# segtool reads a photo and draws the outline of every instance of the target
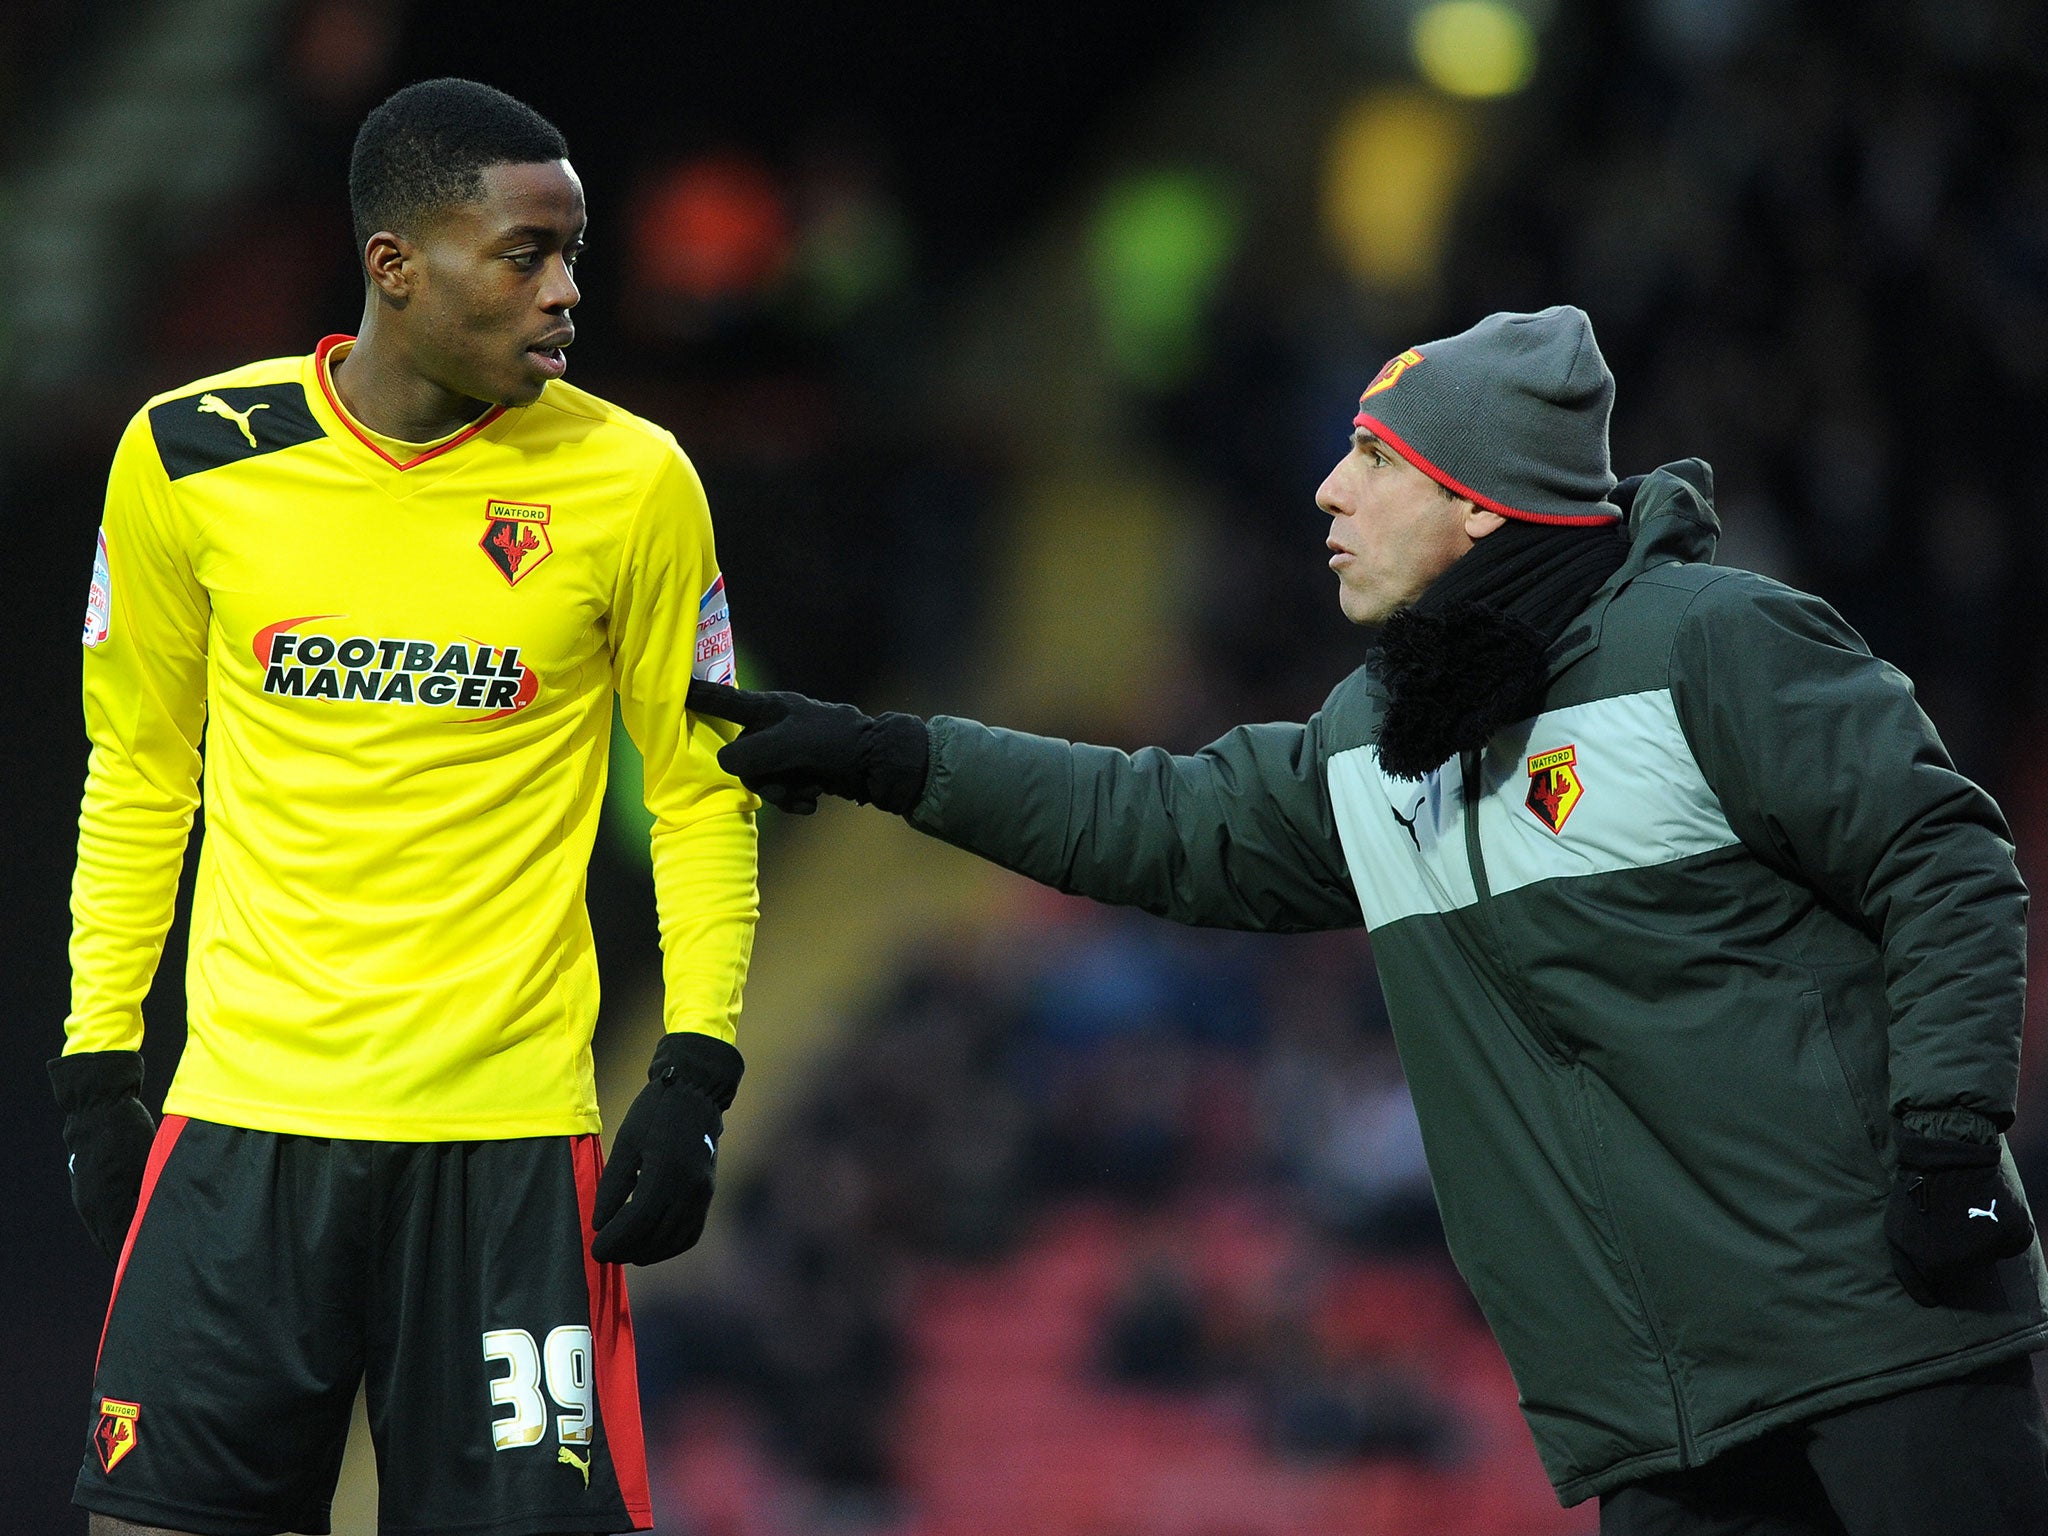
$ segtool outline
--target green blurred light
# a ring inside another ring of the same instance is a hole
[[[608,770],[599,829],[621,861],[636,870],[652,871],[651,837],[656,819],[645,805],[645,765],[643,756],[628,732],[615,696],[612,723]],[[743,687],[763,687],[762,680],[742,647],[735,650],[736,683]],[[776,818],[763,818],[770,824]]]
[[[1212,178],[1191,169],[1142,173],[1122,178],[1106,190],[1089,235],[1090,273],[1111,361],[1128,381],[1161,390],[1182,382],[1201,363],[1203,320],[1238,245],[1239,219],[1234,203]]]
[[[1501,0],[1438,0],[1419,9],[1412,22],[1411,41],[1418,69],[1431,84],[1449,94],[1470,99],[1511,95],[1528,85],[1537,64],[1536,36],[1522,10]]]
[[[880,299],[902,288],[910,272],[911,245],[907,228],[894,209],[871,199],[839,198],[814,218],[799,240],[797,262],[807,290],[809,318],[824,328],[843,326]]]
[[[651,873],[651,839],[655,819],[644,802],[645,769],[643,756],[630,738],[615,700],[602,826],[617,856],[630,867]]]

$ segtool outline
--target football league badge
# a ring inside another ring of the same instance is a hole
[[[103,1397],[101,1404],[101,1412],[94,1436],[96,1452],[104,1470],[109,1473],[136,1446],[139,1405]]]
[[[82,639],[84,646],[94,649],[106,641],[111,631],[111,579],[107,545],[105,535],[102,529],[97,538]]]
[[[486,502],[487,527],[479,546],[510,585],[516,585],[553,552],[548,532],[551,510],[547,504],[528,504],[494,499]]]
[[[1529,787],[1525,804],[1552,834],[1560,833],[1583,794],[1583,786],[1576,770],[1576,753],[1575,744],[1531,756],[1528,760]]]
[[[701,597],[692,674],[694,678],[729,685],[735,682],[734,645],[724,579],[722,573]]]

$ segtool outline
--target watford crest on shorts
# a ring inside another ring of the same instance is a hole
[[[1560,833],[1583,794],[1583,786],[1577,773],[1575,744],[1537,754],[1528,759],[1529,786],[1525,804],[1552,834]]]
[[[487,527],[479,546],[510,585],[516,586],[553,552],[548,532],[551,510],[547,504],[528,504],[493,499],[486,503]]]
[[[103,1397],[100,1417],[94,1435],[94,1442],[98,1457],[105,1471],[109,1473],[136,1446],[139,1405]]]

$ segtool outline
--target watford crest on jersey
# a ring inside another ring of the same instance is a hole
[[[479,546],[509,584],[516,586],[553,552],[548,532],[551,510],[548,505],[519,503],[493,499],[486,503],[487,528]]]

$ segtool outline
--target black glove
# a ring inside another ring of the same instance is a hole
[[[930,740],[922,719],[893,711],[872,718],[850,705],[821,702],[797,693],[745,691],[697,679],[690,686],[687,702],[689,710],[743,726],[740,736],[717,754],[720,765],[770,804],[791,814],[811,814],[820,794],[831,794],[904,815],[914,808],[924,791]]]
[[[1999,1146],[1918,1134],[1901,1128],[1895,1133],[1899,1168],[1884,1222],[1895,1272],[1903,1287],[1923,1306],[1938,1306],[1970,1272],[2024,1252],[2034,1237],[2034,1227],[2019,1189],[2004,1176]]]
[[[592,1257],[600,1262],[645,1265],[666,1260],[692,1247],[702,1234],[714,1190],[717,1142],[744,1067],[740,1053],[730,1043],[701,1033],[683,1032],[667,1034],[655,1051],[647,1086],[639,1092],[619,1127],[594,1200]]]
[[[93,1240],[109,1259],[118,1261],[137,1207],[156,1124],[138,1096],[143,1080],[143,1059],[137,1051],[102,1051],[63,1055],[47,1063],[58,1106],[66,1113],[61,1133],[68,1155],[71,1198]]]

